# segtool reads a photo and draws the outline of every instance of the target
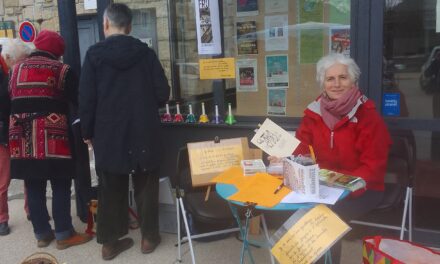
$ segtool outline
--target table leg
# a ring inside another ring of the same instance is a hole
[[[240,232],[240,234],[243,240],[243,244],[241,252],[240,263],[241,264],[245,263],[244,262],[244,258],[245,250],[248,254],[250,259],[251,264],[255,263],[252,254],[250,250],[248,238],[249,225],[249,221],[252,215],[252,211],[254,207],[254,206],[251,205],[246,207],[246,217],[245,226],[241,225],[241,220],[239,216],[236,208],[229,203],[230,208],[233,215],[237,222]]]
[[[325,254],[325,264],[332,264],[331,250],[329,249],[328,249]]]

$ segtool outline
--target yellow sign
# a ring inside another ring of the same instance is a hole
[[[193,143],[188,143],[188,151],[193,185],[196,186],[212,184],[210,181],[216,175],[224,171],[233,166],[240,166],[240,162],[248,151],[247,138],[234,138],[232,139],[224,139],[217,143],[213,141],[209,141]]]
[[[330,209],[324,205],[318,205],[308,212],[290,228],[287,232],[275,245],[271,250],[272,253],[281,264],[293,263],[300,264],[307,264],[315,262],[320,257],[339,239],[347,232],[352,229],[334,213]]]
[[[201,80],[208,79],[235,79],[235,58],[220,58],[218,59],[199,59],[200,78]]]

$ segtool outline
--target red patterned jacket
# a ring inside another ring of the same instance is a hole
[[[11,177],[21,179],[32,177],[49,179],[53,177],[72,177],[73,167],[69,129],[68,115],[69,103],[76,104],[76,90],[69,66],[58,61],[49,53],[37,52],[21,62],[15,65],[11,74],[9,85],[9,91],[11,103],[11,111],[9,129],[9,143],[11,158]]]

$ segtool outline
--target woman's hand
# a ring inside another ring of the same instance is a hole
[[[282,162],[282,158],[275,156],[268,156],[268,158],[267,158],[270,164],[279,163],[280,163]]]

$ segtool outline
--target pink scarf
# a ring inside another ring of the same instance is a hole
[[[349,90],[340,98],[336,100],[332,100],[324,93],[321,97],[320,104],[320,108],[323,120],[326,125],[333,131],[335,125],[352,110],[355,105],[356,105],[357,101],[362,95],[357,87],[353,87],[353,88]]]

